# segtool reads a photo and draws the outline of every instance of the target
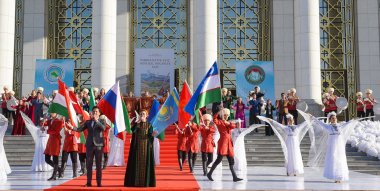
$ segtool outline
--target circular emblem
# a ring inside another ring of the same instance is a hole
[[[160,113],[160,115],[158,115],[158,120],[163,121],[167,121],[169,118],[170,120],[170,118],[173,113],[173,108],[171,107],[163,106],[163,108],[161,108]]]
[[[58,79],[58,78],[63,79],[64,77],[64,71],[62,67],[55,65],[50,65],[44,72],[44,79],[50,83],[57,83]]]
[[[247,68],[244,75],[246,80],[251,84],[256,85],[258,85],[264,81],[265,77],[265,73],[263,69],[260,66],[254,65]]]

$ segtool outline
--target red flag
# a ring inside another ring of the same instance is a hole
[[[180,96],[178,116],[178,123],[179,127],[184,128],[185,128],[186,123],[187,124],[191,117],[191,115],[184,110],[185,107],[191,98],[192,97],[190,89],[188,86],[187,82],[185,81],[183,85],[182,90]]]
[[[76,96],[74,92],[70,91],[69,90],[69,95],[72,102],[72,104],[77,114],[82,114],[83,120],[84,121],[90,120],[90,118],[89,114],[85,111],[83,109],[79,104],[79,103]]]
[[[118,138],[124,141],[125,139],[125,135],[124,131],[119,133],[115,136]]]

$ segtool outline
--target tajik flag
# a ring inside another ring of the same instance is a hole
[[[52,102],[52,103],[49,108],[49,113],[56,113],[65,117],[67,118],[65,119],[70,119],[71,124],[75,127],[77,127],[77,122],[76,113],[71,100],[68,92],[67,87],[59,78],[58,80],[58,92]]]
[[[184,110],[193,116],[198,113],[198,109],[203,107],[211,103],[218,102],[222,101],[221,94],[221,90],[220,79],[219,77],[217,63],[215,62],[209,70],[204,78],[198,86],[198,87],[193,95],[187,105],[186,105]]]

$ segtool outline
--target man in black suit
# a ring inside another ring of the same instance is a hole
[[[103,146],[104,146],[103,133],[106,127],[104,120],[99,119],[100,113],[99,108],[95,106],[92,110],[92,119],[85,122],[83,126],[77,129],[76,131],[81,132],[87,129],[88,131],[88,135],[86,140],[86,144],[87,176],[87,184],[84,186],[91,187],[92,173],[93,159],[95,155],[96,167],[96,175],[97,187],[101,187],[102,170],[101,166],[102,162]]]

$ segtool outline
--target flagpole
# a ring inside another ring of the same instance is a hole
[[[202,114],[200,111],[201,110],[198,110],[202,123],[205,124],[203,119]]]

